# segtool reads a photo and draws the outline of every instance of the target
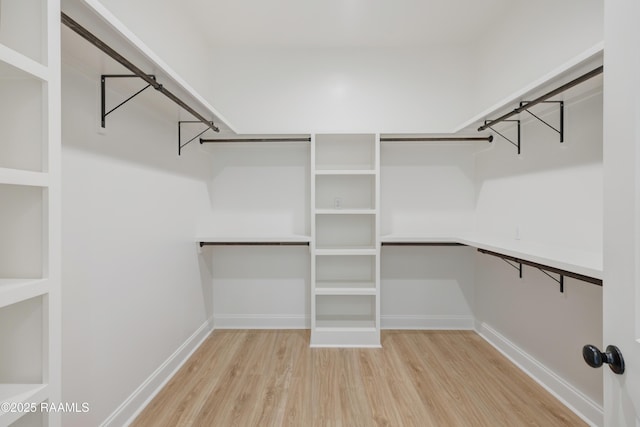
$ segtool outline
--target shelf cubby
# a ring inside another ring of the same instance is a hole
[[[6,1],[0,2],[0,44],[1,44],[17,52],[42,64],[47,64],[46,33],[46,12],[47,2],[43,0],[21,0],[17,1]]]
[[[316,328],[355,329],[376,329],[376,320],[375,295],[318,295],[316,298]]]
[[[375,209],[375,176],[371,175],[318,175],[316,178],[316,213],[320,210],[371,210]]]
[[[353,170],[362,171],[374,171],[376,168],[376,162],[375,147],[376,141],[374,135],[366,134],[348,134],[340,135],[325,134],[321,135],[316,135],[315,144],[316,148],[315,155],[316,171],[349,171]]]
[[[316,219],[316,249],[375,249],[376,236],[375,235],[375,215],[361,214],[353,215],[319,215]]]
[[[46,153],[43,149],[46,130],[41,123],[46,123],[45,110],[45,103],[46,97],[44,89],[46,85],[38,78],[6,63],[0,61],[0,98],[9,101],[0,103],[0,162],[0,168],[41,172],[45,163],[43,158]]]
[[[37,187],[0,184],[0,240],[0,279],[37,279],[42,277],[43,271],[43,221],[44,217],[43,204],[46,190]]]
[[[348,282],[353,283],[357,282],[362,283],[375,283],[375,256],[361,255],[357,255],[349,257],[328,255],[316,258],[316,274],[317,288],[319,283],[329,283]]]
[[[7,384],[41,384],[43,380],[43,355],[44,333],[43,329],[44,321],[43,301],[45,297],[36,297],[1,308],[0,309],[0,341],[2,345],[0,349],[0,384],[4,384],[6,389]]]

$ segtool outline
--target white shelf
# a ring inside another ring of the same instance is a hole
[[[334,169],[324,166],[325,167],[315,169],[315,174],[318,175],[376,175],[376,171],[369,169],[353,169],[343,168],[338,166]]]
[[[374,282],[370,281],[317,281],[315,291],[316,295],[376,295],[377,290]]]
[[[20,302],[35,297],[45,294],[49,291],[49,281],[46,279],[0,279],[0,308]]]
[[[216,243],[222,243],[220,244],[229,243],[231,244],[236,243],[249,243],[253,242],[260,243],[277,243],[281,242],[290,243],[309,243],[311,240],[310,236],[298,235],[276,236],[216,236],[207,235],[203,236],[200,236],[195,239],[199,242]]]
[[[320,247],[316,249],[315,253],[319,256],[336,255],[377,255],[377,249],[367,246],[362,247],[335,248]]]
[[[47,187],[49,184],[49,177],[47,173],[30,171],[0,167],[0,184],[22,185],[29,186]]]
[[[26,73],[41,80],[46,81],[49,79],[49,72],[47,67],[33,60],[2,44],[0,44],[0,74],[3,78],[10,77],[19,77],[21,73]]]
[[[48,393],[48,386],[45,384],[0,384],[0,402],[15,403],[20,403],[25,404],[30,403],[34,403],[38,404],[49,398]],[[14,422],[22,416],[26,414],[26,412],[13,412],[5,413],[0,410],[0,425],[4,426],[9,425]]]
[[[377,214],[375,209],[316,209],[315,213],[318,215],[356,215],[358,214],[373,215]]]
[[[386,235],[381,238],[381,243],[457,243],[502,254],[559,269],[599,279],[603,278],[603,265],[602,252],[595,252],[540,243],[531,241],[502,238],[479,233],[470,233],[444,236],[440,235],[414,235],[410,236],[404,235]]]
[[[458,241],[469,246],[523,259],[529,261],[599,279],[603,279],[603,259],[602,252],[594,252],[522,240],[502,238],[473,233],[468,233],[459,236]]]
[[[355,332],[359,332],[363,331],[366,332],[370,331],[372,332],[376,330],[375,324],[375,320],[369,316],[363,315],[318,315],[316,321],[316,326],[319,331],[343,331],[347,330]]]
[[[450,235],[385,235],[381,237],[381,242],[384,243],[459,243],[458,238]]]

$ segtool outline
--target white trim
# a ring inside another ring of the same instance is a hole
[[[476,323],[476,332],[490,344],[505,356],[527,375],[538,383],[588,424],[592,426],[602,426],[604,422],[603,408],[591,399],[519,347],[485,323]]]
[[[381,315],[381,329],[418,330],[474,330],[474,320],[472,316],[468,315]]]
[[[211,320],[207,320],[163,363],[107,418],[100,425],[101,427],[116,426],[127,426],[131,424],[140,413],[162,389],[213,331]]]
[[[215,329],[309,329],[311,325],[310,317],[305,315],[286,315],[246,314],[232,314],[228,315],[214,315],[214,325]]]

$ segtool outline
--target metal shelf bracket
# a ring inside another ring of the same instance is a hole
[[[525,107],[525,108],[522,110],[528,113],[535,118],[559,134],[560,139],[560,143],[564,143],[564,101],[543,101],[540,103],[554,103],[559,104],[559,129],[553,126],[526,108],[527,104],[528,104],[532,101],[523,101],[519,103],[520,108]]]
[[[215,127],[213,122],[210,122],[211,126],[212,127],[208,127],[187,141],[182,144],[181,132],[181,128],[183,123],[191,124],[202,123],[202,122],[198,120],[196,121],[178,121],[178,154],[180,157],[182,149],[190,143],[195,140],[201,136],[209,130],[211,130]]]
[[[106,127],[106,119],[107,115],[108,115],[122,106],[150,87],[152,87],[150,83],[143,88],[127,98],[114,107],[108,111],[106,111],[106,89],[107,79],[112,78],[141,78],[137,75],[133,74],[129,75],[113,74],[109,74],[107,75],[101,75],[101,127],[104,128]],[[155,75],[148,75],[146,76],[155,81],[156,79]]]
[[[599,286],[603,286],[603,280],[597,278],[545,265],[534,262],[487,250],[478,248],[478,252],[497,257],[508,263],[511,266],[519,270],[520,278],[522,278],[522,265],[527,265],[538,269],[543,273],[559,284],[561,293],[564,293],[564,277],[570,277],[582,281],[594,284]],[[548,273],[554,273],[559,275],[558,279]]]
[[[519,118],[518,120],[501,120],[504,122],[517,122],[517,142],[514,141],[495,129],[492,125],[493,120],[484,120],[484,126],[490,129],[503,138],[516,147],[518,155],[521,154],[521,126]]]
[[[562,274],[560,274],[558,279],[557,279],[542,269],[540,268],[537,269],[541,271],[541,272],[559,284],[561,294],[562,293],[564,293],[564,275]]]

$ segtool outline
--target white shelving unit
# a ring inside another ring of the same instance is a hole
[[[380,279],[379,204],[379,169],[380,159],[379,136],[371,134],[354,134],[344,135],[329,134],[312,136],[311,163],[312,260],[311,347],[380,347],[380,300],[379,283]]]
[[[60,313],[60,120],[60,6],[57,0],[23,0],[0,3],[0,362],[0,402],[25,404],[60,403],[61,350]],[[0,412],[0,426],[9,425],[24,417],[29,417],[29,424],[60,426],[60,413],[31,413],[11,411],[7,413]]]

